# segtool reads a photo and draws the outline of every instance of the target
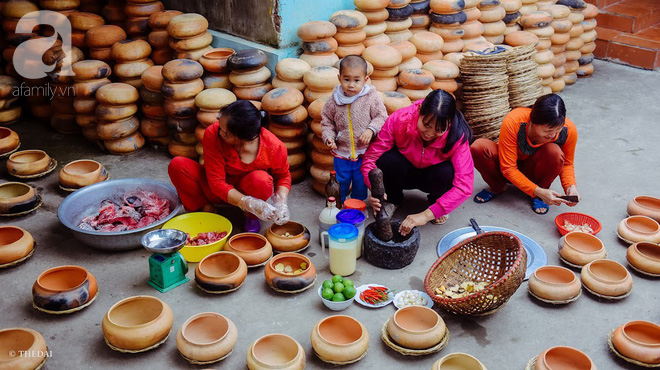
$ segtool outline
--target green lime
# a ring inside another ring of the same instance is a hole
[[[328,288],[324,288],[322,291],[322,297],[327,300],[332,300],[334,293],[334,292],[332,289]]]
[[[354,287],[354,283],[352,280],[348,279],[345,279],[341,282],[343,283],[345,287]]]
[[[335,293],[342,293],[345,288],[343,284],[340,282],[336,283],[335,282],[333,289]]]
[[[346,299],[350,299],[354,297],[356,293],[356,289],[352,286],[346,286],[343,291],[343,295],[344,295]]]
[[[329,288],[332,289],[334,287],[334,283],[330,280],[325,280],[322,285],[324,289],[325,288]]]
[[[335,283],[341,283],[343,280],[342,276],[338,275],[334,275],[332,279],[332,282]]]
[[[332,300],[333,301],[338,302],[345,301],[346,299],[342,293],[337,293],[333,295]]]

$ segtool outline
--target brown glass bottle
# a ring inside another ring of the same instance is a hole
[[[341,209],[343,205],[341,198],[341,190],[340,185],[337,180],[335,171],[330,171],[330,178],[329,182],[325,185],[325,194],[326,198],[332,197],[336,198],[337,208]]]

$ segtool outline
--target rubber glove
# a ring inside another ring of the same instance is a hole
[[[265,201],[255,198],[251,196],[242,197],[239,205],[240,209],[244,211],[252,214],[264,221],[270,221],[274,219],[276,210],[273,205],[269,204]]]
[[[290,218],[290,214],[289,209],[287,203],[287,198],[277,193],[275,193],[271,198],[276,211],[275,212],[275,217],[274,222],[278,225],[282,225],[288,222]]]

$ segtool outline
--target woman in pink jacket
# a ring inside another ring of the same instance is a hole
[[[427,198],[430,206],[422,212],[406,216],[399,230],[402,235],[406,235],[416,226],[421,226],[430,221],[435,224],[445,223],[449,213],[471,196],[473,188],[474,168],[469,146],[472,139],[472,131],[460,111],[456,109],[456,102],[452,95],[442,90],[434,90],[423,100],[419,100],[408,107],[397,110],[387,119],[377,138],[370,146],[365,154],[361,169],[364,176],[365,184],[370,187],[368,176],[370,170],[377,167],[382,170],[387,201],[396,206],[402,203],[404,189],[418,189],[429,194]],[[378,199],[370,196],[369,201],[376,213],[382,206]],[[392,213],[386,203],[384,208]]]

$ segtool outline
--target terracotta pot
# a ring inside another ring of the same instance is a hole
[[[137,113],[138,109],[137,104],[115,105],[98,104],[95,112],[96,116],[99,120],[104,121],[110,123],[116,121],[120,121],[128,119],[135,118],[133,116]]]
[[[103,78],[99,79],[90,80],[82,82],[77,82],[72,86],[75,92],[75,96],[80,98],[87,97],[93,97],[95,93],[100,87],[112,82],[108,78]]]
[[[271,123],[268,128],[273,134],[282,140],[287,140],[291,141],[302,137],[306,131],[306,125],[290,126],[282,126],[272,123]]]
[[[142,148],[145,142],[144,137],[140,133],[136,131],[133,135],[116,140],[110,141],[105,141],[104,145],[109,152],[113,154],[121,155],[125,154],[129,154],[138,150]]]
[[[167,81],[163,82],[161,89],[161,92],[164,97],[176,100],[194,99],[198,94],[204,90],[204,85],[202,80],[198,78],[190,81],[178,83],[174,83]]]
[[[417,57],[413,56],[413,57],[407,60],[404,60],[400,65],[399,63],[398,68],[400,71],[408,69],[419,69],[423,67],[423,63]]]
[[[307,111],[303,105],[299,105],[287,113],[283,114],[270,114],[269,117],[271,122],[281,125],[296,125],[301,124],[306,121],[308,115]]]
[[[156,92],[150,90],[143,86],[141,86],[139,90],[140,99],[143,104],[154,105],[158,105],[162,106],[165,100],[160,91]]]
[[[17,106],[17,107],[10,108],[5,110],[0,110],[0,124],[7,125],[8,125],[17,121],[20,117],[22,112],[22,108],[21,106]]]
[[[199,94],[197,94],[194,101],[196,106],[202,110],[213,112],[217,116],[219,110],[236,101],[236,96],[230,91],[226,89],[216,88],[201,91]]]
[[[105,21],[101,16],[96,14],[85,12],[80,12],[76,11],[67,16],[73,30],[86,31],[92,28],[104,25]]]
[[[205,47],[198,49],[186,51],[178,51],[174,53],[174,57],[178,59],[187,59],[195,61],[198,61],[202,56],[202,55],[208,51],[212,50],[212,47],[210,45]]]
[[[233,236],[229,239],[225,247],[226,251],[233,252],[243,259],[247,264],[248,266],[260,264],[268,260],[271,256],[273,252],[272,246],[264,236],[256,233],[242,233]]]
[[[25,150],[23,151],[16,152],[10,155],[6,163],[9,173],[17,175],[32,175],[44,172],[50,166],[51,158],[43,150]]]
[[[108,46],[107,48],[90,48],[89,51],[89,57],[92,58],[110,63],[114,63],[114,59],[113,59],[111,54],[111,50]]]
[[[19,19],[31,12],[40,10],[35,3],[31,2],[25,1],[13,1],[5,4],[2,10],[4,18],[14,18]]]
[[[334,164],[334,157],[331,155],[322,153],[316,150],[313,150],[311,154],[311,158],[313,163],[320,166],[326,166],[326,167],[335,165]]]
[[[627,357],[640,362],[651,365],[655,365],[660,364],[660,326],[652,322],[638,320],[628,322],[615,330],[612,336],[612,342],[618,352]]]
[[[168,150],[171,155],[175,157],[180,156],[188,158],[195,159],[199,157],[199,155],[196,151],[195,145],[184,145],[173,140],[168,143]]]
[[[194,60],[182,59],[175,59],[165,64],[162,70],[162,76],[171,82],[177,83],[189,81],[197,79],[201,77],[204,71],[203,66]]]
[[[332,66],[340,59],[337,55],[333,53],[329,54],[321,54],[315,55],[306,53],[299,56],[300,59],[308,63],[311,68],[327,66]]]
[[[155,64],[158,65],[163,65],[172,60],[176,58],[174,56],[175,52],[173,50],[168,47],[167,48],[157,49],[153,50],[151,55],[150,57]]]
[[[227,65],[227,59],[236,52],[230,48],[215,48],[211,50],[206,52],[205,52],[199,60],[199,63],[204,67],[205,71],[215,73],[225,73],[229,72]]]
[[[262,99],[262,108],[269,113],[276,114],[285,114],[301,106],[304,100],[303,94],[298,89],[278,88],[268,92]]]
[[[571,367],[577,369],[596,370],[596,367],[588,356],[582,352],[574,348],[565,346],[558,346],[547,349],[540,354],[534,366],[534,370],[549,370],[562,368],[570,364]]]
[[[112,74],[112,70],[108,64],[102,61],[96,60],[83,60],[73,64],[71,67],[73,72],[75,73],[74,80],[82,82],[89,80],[94,80],[107,78]]]
[[[401,93],[394,91],[387,91],[382,94],[382,98],[388,112],[388,114],[402,108],[409,106],[412,104],[411,100],[405,95]]]
[[[218,120],[219,114],[219,110],[217,111],[207,111],[199,110],[196,117],[200,124],[204,129],[209,126],[211,125]]]
[[[5,369],[37,369],[47,358],[48,349],[44,337],[37,331],[27,328],[7,328],[0,330],[0,352],[4,354],[17,353],[24,351],[28,354],[36,354],[28,356],[14,356],[4,355],[0,361],[0,368]],[[30,3],[27,1],[17,1],[17,3]]]
[[[20,144],[20,139],[17,133],[10,129],[5,127],[0,127],[0,154],[8,153],[16,149]]]
[[[160,119],[145,117],[140,122],[140,133],[144,136],[148,138],[153,138],[160,137],[169,136],[170,131],[166,123],[165,119]]]
[[[387,331],[393,341],[406,348],[413,349],[426,349],[434,346],[438,344],[444,336],[446,332],[446,327],[444,321],[436,312],[429,308],[424,306],[409,306],[400,309],[391,317],[387,324]]]
[[[548,300],[565,301],[574,298],[580,293],[581,287],[580,281],[573,272],[563,267],[547,265],[539,268],[530,276],[529,283],[529,290],[537,296]]]
[[[584,285],[592,291],[602,295],[614,297],[624,295],[631,291],[633,283],[630,273],[620,263],[610,260],[600,259],[591,262],[583,267],[581,273],[581,278]]]
[[[185,13],[171,18],[167,25],[167,30],[170,36],[181,39],[196,36],[206,31],[209,25],[207,19],[202,15],[194,13]]]
[[[407,89],[422,90],[429,88],[435,80],[435,78],[431,72],[426,70],[420,69],[409,69],[407,70],[401,71],[398,77],[399,85],[403,88]]]
[[[247,354],[247,369],[254,370],[284,369],[297,370],[301,370],[305,368],[306,360],[304,350],[300,344],[292,338],[283,334],[268,334],[257,339],[250,347]]]
[[[134,103],[138,100],[139,96],[138,90],[132,86],[124,83],[112,83],[103,86],[96,91],[96,98],[99,103],[113,105],[121,105]]]
[[[179,52],[191,51],[207,47],[212,43],[213,39],[211,33],[207,31],[198,35],[188,38],[183,39],[169,38],[169,47]]]
[[[242,285],[247,273],[247,267],[246,262],[235,253],[227,251],[223,251],[210,254],[202,259],[197,266],[195,272],[195,279],[198,285],[205,290],[215,292],[221,292],[235,289]]]
[[[636,243],[630,246],[627,251],[627,259],[630,264],[637,269],[650,274],[660,274],[660,245],[646,242],[642,242],[640,243]]]
[[[143,104],[141,107],[142,112],[145,118],[150,118],[163,119],[163,120],[167,118],[167,115],[162,105]]]
[[[194,102],[194,98],[188,98],[190,99],[182,100],[166,99],[163,105],[168,116],[175,118],[185,118],[194,117],[197,112],[197,108]]]
[[[337,30],[336,26],[332,23],[327,21],[310,21],[312,22],[307,22],[298,27],[297,32],[297,36],[303,41],[308,42],[326,38],[332,37],[336,34]]]
[[[187,145],[195,145],[197,144],[197,140],[194,133],[173,132],[172,134],[171,132],[172,139],[182,144]]]
[[[233,84],[229,80],[229,74],[218,74],[206,73],[201,77],[204,83],[205,89],[218,88],[222,88],[230,90],[233,88]]]
[[[453,353],[443,357],[433,364],[432,370],[441,370],[445,369],[450,370],[486,370],[486,367],[476,358],[468,354],[464,353]]]
[[[79,307],[94,299],[97,293],[97,282],[95,278],[89,271],[82,267],[70,265],[55,267],[47,270],[40,274],[32,288],[33,303],[39,307],[51,311],[65,311]]]
[[[298,291],[307,287],[313,284],[316,278],[316,270],[310,259],[301,254],[295,253],[282,253],[273,257],[266,265],[264,269],[265,278],[268,285],[275,289],[285,291]],[[306,268],[303,269],[303,264],[306,264]],[[289,268],[292,271],[288,272]]]
[[[311,332],[311,343],[315,353],[323,359],[338,362],[344,362],[356,360],[368,350],[369,342],[369,335],[365,327],[358,321],[350,316],[340,315],[333,315],[325,318],[319,321],[314,327]]]
[[[265,67],[258,68],[260,69],[253,70],[246,72],[229,72],[229,79],[232,84],[236,86],[240,86],[244,87],[257,85],[261,84],[266,83],[271,76],[271,73],[269,69]]]
[[[179,15],[183,14],[182,12],[175,10],[165,10],[154,13],[149,16],[149,26],[151,29],[158,30],[165,29],[169,23],[171,19]]]
[[[150,32],[148,36],[147,35],[147,40],[153,49],[171,49],[169,45],[169,36],[166,30],[157,30]]]
[[[295,140],[289,141],[285,140],[281,142],[285,145],[285,146],[287,150],[292,152],[296,151],[300,151],[304,148],[305,144],[306,143],[304,139],[302,140]],[[290,172],[292,172],[291,169]]]
[[[118,62],[126,62],[142,60],[148,58],[151,53],[151,47],[147,41],[141,40],[123,40],[113,44],[111,50],[113,58]]]
[[[59,174],[59,183],[64,187],[77,189],[99,182],[104,181],[108,178],[108,174],[104,166],[98,162],[87,159],[72,161],[63,167]]]
[[[309,244],[310,239],[310,235],[303,225],[294,221],[290,221],[283,225],[273,224],[267,229],[265,235],[275,251],[280,252],[287,252],[297,250]]]
[[[237,341],[237,329],[233,322],[224,316],[216,313],[208,312],[204,312],[195,315],[188,319],[177,333],[177,347],[179,351],[186,359],[201,362],[207,362],[216,361],[231,353]]]
[[[135,87],[138,87],[142,85],[141,80],[141,75],[150,67],[154,65],[153,61],[149,59],[143,59],[145,60],[134,61],[127,63],[118,63],[114,66],[114,70],[115,74],[121,82],[127,79],[137,80],[135,83],[128,83]]]
[[[605,258],[607,253],[601,240],[591,234],[573,231],[565,235],[562,247],[559,251],[560,256],[571,263],[582,266],[595,260]]]
[[[266,93],[272,89],[272,84],[262,84],[260,85],[246,87],[234,86],[233,91],[237,98],[243,100],[247,100],[260,101]]]
[[[295,58],[285,58],[278,62],[275,68],[276,73],[279,78],[285,81],[301,81],[306,73],[312,68],[306,61]]]
[[[657,198],[649,196],[638,196],[629,201],[627,207],[627,211],[629,215],[639,215],[646,216],[652,218],[656,221],[660,222],[660,198]]]
[[[33,250],[34,240],[29,232],[17,226],[0,226],[0,265],[11,263],[25,257]]]
[[[131,18],[142,17],[148,17],[157,12],[165,10],[163,4],[159,1],[151,1],[147,2],[139,2],[141,3],[128,2],[124,8],[124,11],[127,16]]]
[[[618,232],[621,237],[634,243],[637,242],[643,242],[660,243],[660,224],[652,218],[645,216],[635,215],[637,216],[631,216],[621,221],[618,227]]]
[[[400,87],[395,90],[405,95],[411,99],[411,101],[415,101],[426,98],[427,95],[433,91],[430,87],[425,89],[420,90],[408,89]]]
[[[305,74],[303,80],[307,86],[311,89],[318,91],[331,91],[339,82],[338,76],[339,70],[335,68],[327,66],[322,67],[317,67],[310,69],[310,71]]]
[[[122,300],[113,305],[105,315],[102,321],[102,330],[107,341],[115,347],[127,350],[143,350],[157,344],[168,336],[173,324],[173,316],[172,311],[166,303],[155,297],[149,296],[133,296]]]
[[[268,57],[263,51],[256,49],[246,49],[237,52],[230,56],[227,61],[227,65],[230,70],[236,72],[246,72],[259,69],[265,66],[268,61]]]

